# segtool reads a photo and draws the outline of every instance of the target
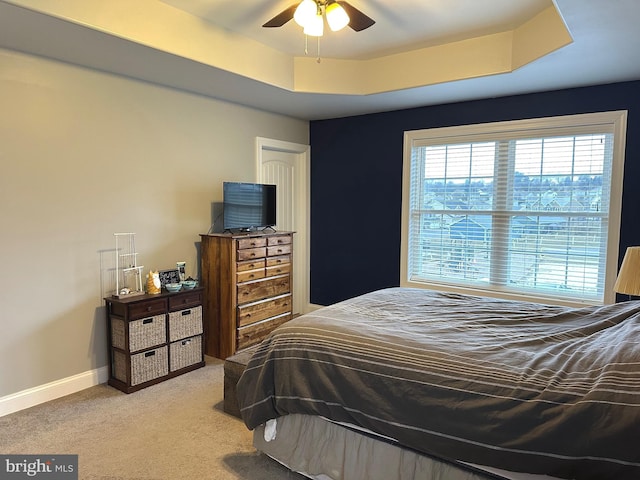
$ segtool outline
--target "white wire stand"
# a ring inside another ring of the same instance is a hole
[[[137,265],[137,254],[135,244],[135,233],[114,233],[115,241],[116,267],[116,288],[113,296],[117,298],[124,298],[144,294],[142,279],[142,269],[145,267]]]

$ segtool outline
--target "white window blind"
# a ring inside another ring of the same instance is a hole
[[[537,299],[596,304],[611,299],[613,294],[606,295],[616,274],[625,121],[625,111],[406,132],[405,137],[405,164],[403,218],[403,284],[415,284],[454,290],[471,290]]]

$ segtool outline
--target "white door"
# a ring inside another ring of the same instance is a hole
[[[276,229],[283,231],[294,231],[293,282],[293,314],[307,313],[309,302],[309,243],[308,239],[309,225],[309,182],[308,177],[310,153],[310,146],[258,137],[257,142],[257,175],[259,183],[276,184]]]

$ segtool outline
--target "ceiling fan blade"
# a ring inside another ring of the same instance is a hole
[[[337,1],[345,10],[349,16],[350,20],[349,25],[354,31],[358,32],[370,27],[375,24],[375,21],[345,1]]]
[[[261,26],[268,28],[275,27],[281,27],[293,18],[294,13],[298,6],[298,2],[297,4],[292,5],[280,13]]]

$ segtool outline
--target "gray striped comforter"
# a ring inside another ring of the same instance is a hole
[[[272,418],[292,413],[320,415],[333,420],[352,423],[397,440],[402,445],[439,458],[482,464],[510,470],[543,473],[564,478],[589,479],[640,479],[640,302],[576,309],[393,287],[354,298],[292,320],[276,330],[258,347],[238,385],[238,397],[243,418],[250,430]]]

